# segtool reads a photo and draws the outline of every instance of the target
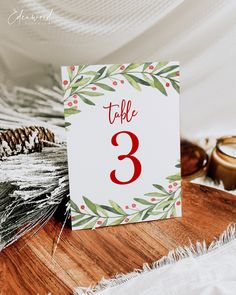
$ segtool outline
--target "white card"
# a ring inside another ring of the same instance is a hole
[[[62,81],[65,92],[64,99],[67,139],[72,225],[72,229],[84,229],[162,219],[181,216],[180,146],[179,123],[179,62],[152,62],[152,63],[113,65],[87,65],[62,67]]]

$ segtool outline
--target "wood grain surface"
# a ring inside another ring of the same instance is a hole
[[[181,245],[188,245],[190,239],[194,244],[197,240],[210,242],[216,237],[232,222],[236,222],[236,197],[224,192],[198,185],[185,182],[183,186],[183,217],[179,218],[160,221],[155,221],[111,227],[94,230],[72,231],[68,228],[64,230],[60,243],[53,258],[52,253],[53,245],[60,230],[60,224],[52,219],[34,238],[22,239],[2,252],[0,256],[0,295],[45,295],[49,293],[53,295],[64,295],[71,294],[75,286],[87,286],[98,281],[103,277],[109,278],[120,272],[126,273],[142,266],[144,262],[150,263],[167,254],[169,250]]]

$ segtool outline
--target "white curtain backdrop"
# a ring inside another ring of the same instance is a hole
[[[179,60],[181,64],[181,122],[182,134],[189,137],[209,135],[217,135],[236,134],[236,81],[236,0],[230,0],[94,0],[66,0],[62,1],[54,0],[1,0],[0,7],[0,69],[2,81],[10,80],[14,84],[26,84],[33,83],[42,84],[44,80],[45,65],[52,64],[59,74],[61,65],[69,65],[89,63],[120,63],[137,61],[168,60]],[[8,24],[14,19],[9,17],[15,10],[20,14],[22,9],[25,16],[36,15],[47,16],[52,11],[50,23],[28,24],[24,21]]]

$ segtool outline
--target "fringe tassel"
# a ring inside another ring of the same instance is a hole
[[[115,287],[127,282],[132,279],[137,277],[145,273],[153,271],[167,265],[174,264],[179,261],[186,258],[196,258],[211,252],[227,244],[236,239],[236,224],[232,224],[227,227],[227,229],[220,235],[219,239],[215,239],[207,248],[206,242],[197,242],[196,245],[191,244],[188,246],[179,247],[175,250],[170,251],[167,256],[163,257],[159,260],[150,265],[148,264],[144,264],[143,268],[135,270],[133,272],[126,274],[117,274],[114,278],[110,279],[103,279],[96,285],[88,288],[80,287],[76,288],[74,294],[77,295],[93,295],[106,289],[109,288]]]

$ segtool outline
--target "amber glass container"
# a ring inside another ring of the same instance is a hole
[[[223,183],[225,190],[236,190],[236,136],[230,136],[228,137],[223,137],[218,139],[216,146],[212,153],[209,167],[208,174],[216,183]]]
[[[182,178],[189,181],[202,176],[206,175],[208,164],[208,156],[206,152],[200,147],[199,146],[188,141],[183,139],[182,141],[181,139],[181,172]]]

